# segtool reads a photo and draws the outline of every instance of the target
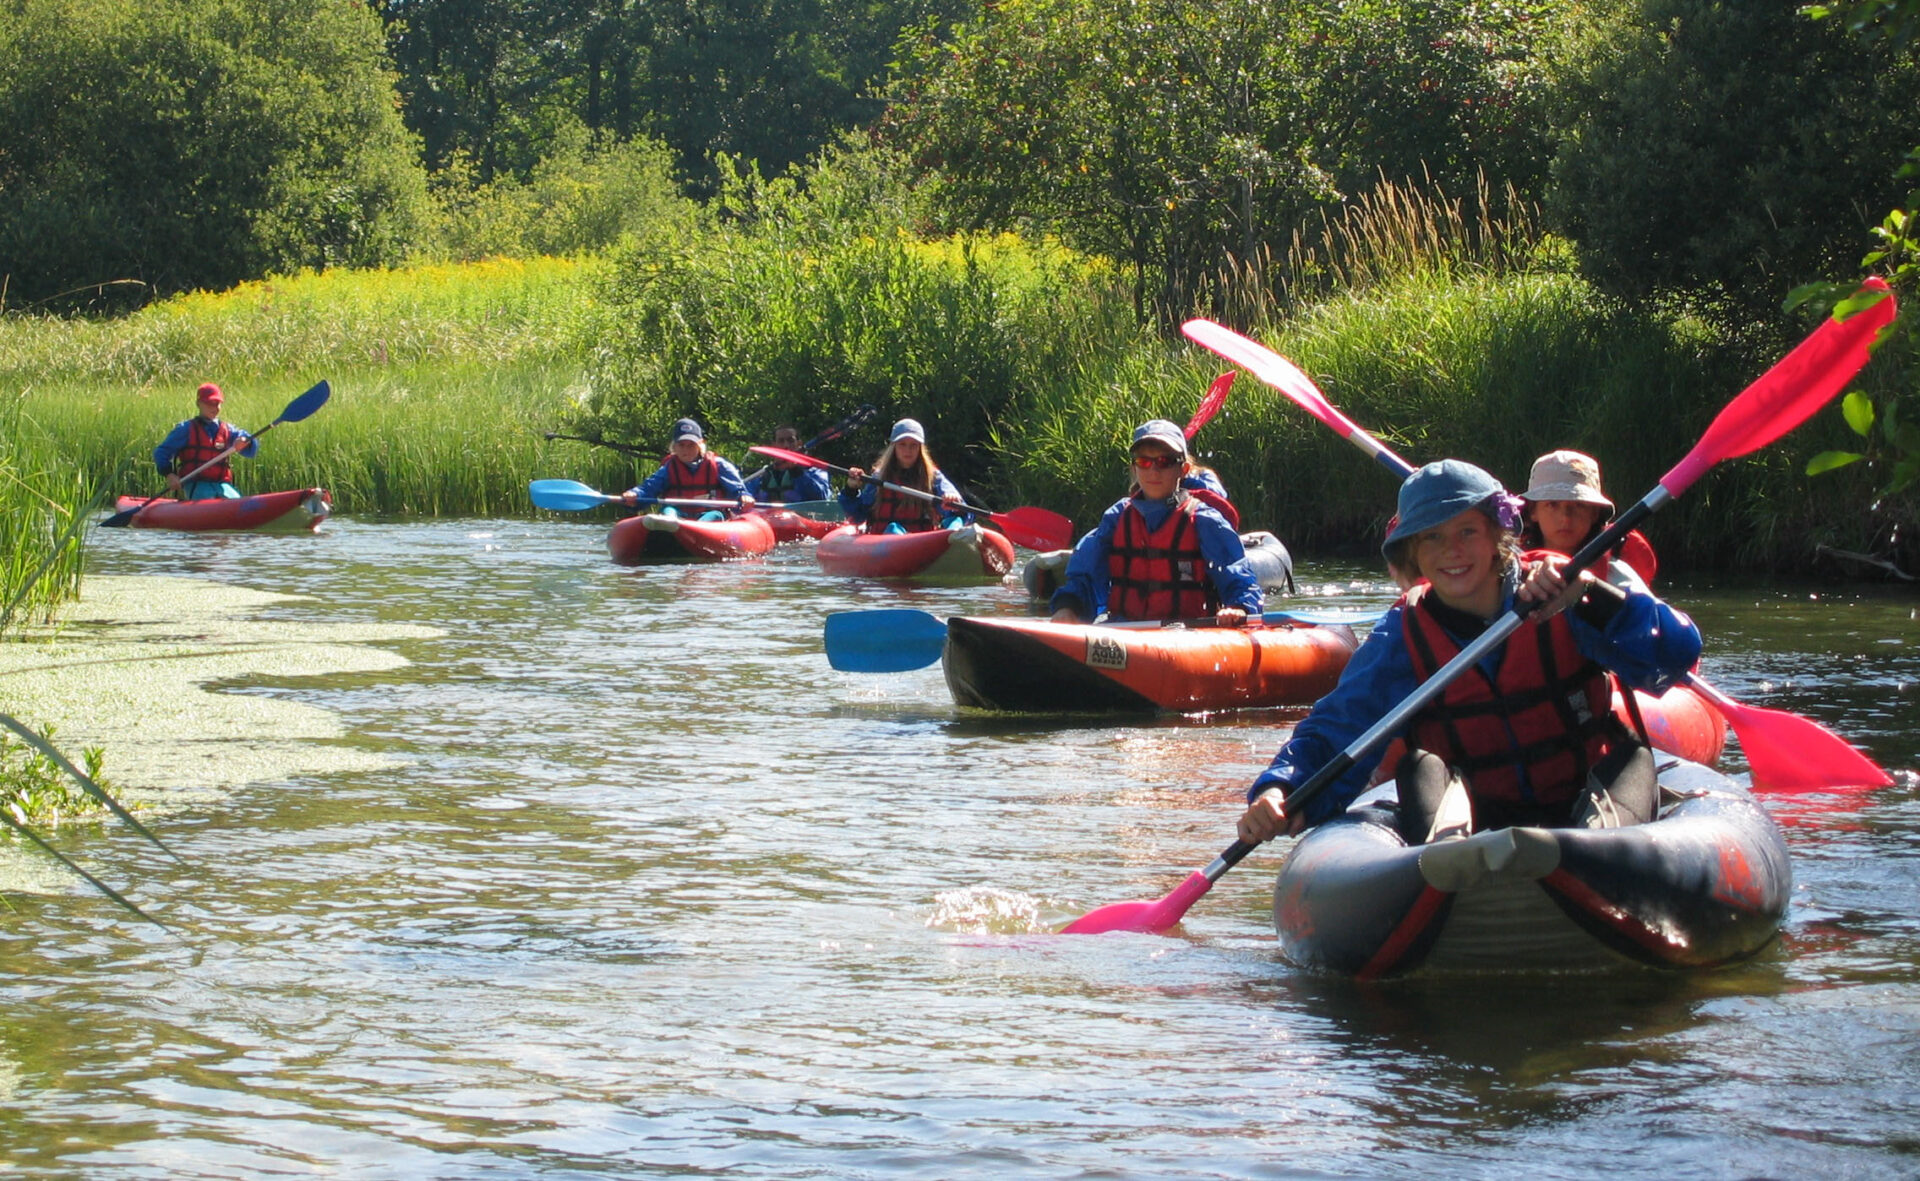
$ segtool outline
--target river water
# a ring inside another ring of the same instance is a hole
[[[601,526],[575,521],[340,522],[311,539],[95,532],[95,573],[188,575],[310,597],[262,610],[278,619],[428,625],[443,634],[394,642],[406,668],[228,687],[327,708],[382,766],[261,782],[153,820],[186,867],[115,828],[66,831],[60,841],[176,929],[167,935],[86,894],[11,896],[0,924],[0,1173],[52,1177],[1128,1177],[1920,1177],[1920,795],[1911,782],[1864,797],[1772,797],[1795,854],[1795,899],[1778,946],[1756,962],[1705,976],[1407,982],[1370,988],[1299,973],[1274,955],[1267,908],[1278,850],[1262,850],[1221,881],[1174,936],[1053,937],[1043,932],[1098,904],[1163,893],[1229,843],[1242,792],[1284,735],[1288,714],[1188,719],[1012,719],[958,711],[935,668],[883,677],[834,673],[822,655],[821,622],[834,609],[916,606],[943,614],[1021,611],[1015,586],[921,589],[825,578],[802,547],[740,565],[619,569],[605,562]],[[1848,734],[1890,768],[1920,766],[1920,598],[1811,588],[1687,586],[1670,592],[1709,632],[1706,673],[1737,698],[1808,715]],[[1371,568],[1303,562],[1302,590],[1330,605],[1385,605],[1388,590]]]

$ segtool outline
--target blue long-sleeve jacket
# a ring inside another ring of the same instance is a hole
[[[1389,610],[1352,657],[1335,689],[1317,702],[1248,791],[1249,802],[1274,786],[1286,791],[1306,781],[1419,686],[1404,637],[1404,601]],[[1577,646],[1584,655],[1614,672],[1628,686],[1659,696],[1697,663],[1702,645],[1700,632],[1688,617],[1648,592],[1630,592],[1603,628],[1596,628],[1575,611],[1568,614]],[[1304,806],[1307,823],[1314,826],[1340,814],[1364,791],[1390,739],[1382,741]],[[1494,676],[1511,643],[1523,641],[1532,625],[1526,625],[1484,659],[1482,667]],[[1512,608],[1518,579],[1510,572],[1501,614]],[[1472,638],[1453,637],[1463,646]]]
[[[1159,500],[1124,498],[1108,508],[1095,528],[1081,538],[1069,559],[1062,583],[1049,602],[1052,610],[1070,607],[1089,620],[1106,611],[1110,586],[1109,562],[1112,540],[1120,518],[1129,505],[1137,506],[1150,529],[1158,530],[1176,508],[1176,499]],[[1200,504],[1194,514],[1194,531],[1222,606],[1243,608],[1251,616],[1263,612],[1263,596],[1238,534],[1216,510]]]
[[[701,470],[701,464],[711,463],[716,465],[719,481],[724,494],[722,499],[737,499],[747,494],[747,489],[738,470],[731,462],[712,453],[706,453],[699,462],[691,466],[695,474]],[[667,487],[670,475],[670,467],[665,463],[632,491],[641,502],[658,499]]]
[[[763,473],[745,481],[746,490],[758,501],[789,503],[832,499],[834,495],[826,473],[821,469],[806,467],[791,468],[793,479],[792,484],[773,493],[765,493],[764,487],[768,479],[781,469],[770,467]]]
[[[175,459],[178,454],[189,442],[191,426],[196,419],[187,419],[177,424],[154,451],[152,457],[160,474],[164,476],[172,474]],[[258,442],[252,435],[237,427],[232,427],[235,439],[243,443],[235,454],[251,458],[257,453]]]
[[[843,488],[838,499],[848,521],[857,524],[864,524],[871,515],[876,496],[881,489],[879,482],[869,477],[857,492]],[[958,497],[960,491],[937,467],[934,472],[932,493],[943,500],[950,495]]]

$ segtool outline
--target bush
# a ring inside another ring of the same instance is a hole
[[[399,122],[379,23],[366,6],[330,0],[23,0],[0,11],[0,190],[0,259],[7,260],[11,302],[43,301],[105,280],[133,279],[153,294],[224,286],[272,272],[398,260],[417,234],[426,192],[413,141]]]

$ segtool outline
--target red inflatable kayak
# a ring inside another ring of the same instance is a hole
[[[833,575],[885,578],[915,577],[965,579],[1000,578],[1014,567],[1014,546],[1004,535],[973,523],[957,528],[898,534],[863,532],[858,525],[841,525],[821,538],[815,554],[823,571]]]
[[[775,546],[774,530],[763,516],[751,515],[716,521],[650,514],[625,519],[613,526],[606,539],[612,561],[626,566],[675,561],[717,561],[764,555]]]
[[[749,515],[764,517],[772,529],[778,543],[821,538],[839,526],[839,520],[823,520],[800,513],[777,504],[769,504],[754,508]]]
[[[1287,626],[1247,628],[1200,626],[1134,627],[1068,624],[1014,617],[950,618],[942,661],[950,691],[959,705],[1003,710],[1053,712],[1159,710],[1192,713],[1231,709],[1309,705],[1333,688],[1358,644],[1350,626]]]
[[[229,499],[207,499],[184,501],[165,498],[154,500],[141,509],[146,497],[118,497],[115,513],[139,509],[127,522],[130,527],[190,531],[316,532],[331,512],[330,495],[321,488],[282,491]]]

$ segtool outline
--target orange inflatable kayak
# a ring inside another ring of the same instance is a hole
[[[1187,713],[1234,709],[1309,705],[1333,688],[1358,643],[1350,626],[1287,626],[1248,628],[1173,625],[1156,627],[1062,624],[1037,619],[957,617],[949,620],[942,662],[950,690],[958,704],[999,710],[1057,712],[1159,710]]]
[[[963,579],[1000,578],[1012,569],[1015,557],[1013,544],[1003,535],[974,523],[954,529],[939,529],[916,533],[865,533],[856,525],[841,525],[821,538],[815,554],[823,571],[833,575],[882,578],[918,577]]]
[[[629,566],[664,562],[719,561],[763,555],[775,546],[774,530],[764,517],[752,514],[726,520],[710,521],[659,514],[648,514],[629,518],[614,525],[606,538],[610,557],[617,564]]]
[[[178,500],[163,498],[148,503],[145,497],[118,497],[115,513],[140,510],[126,522],[130,527],[190,531],[316,532],[331,513],[331,497],[324,489],[309,488],[224,499]]]

